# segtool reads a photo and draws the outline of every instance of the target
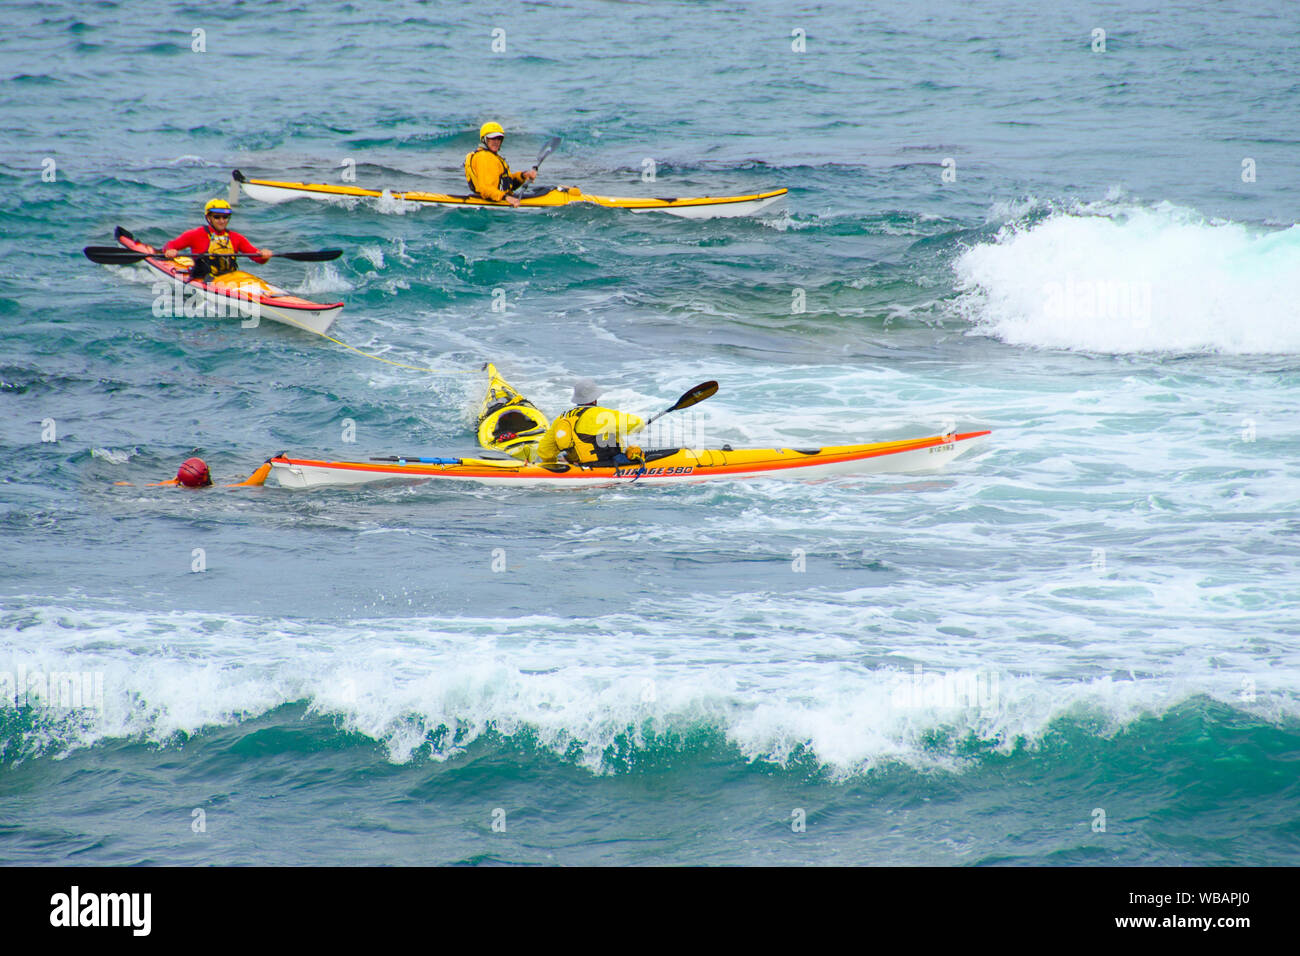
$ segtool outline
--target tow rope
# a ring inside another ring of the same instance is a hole
[[[411,365],[390,360],[361,350],[328,334],[309,327],[286,316],[294,326],[325,338],[332,342],[361,356],[396,367],[435,374],[475,374],[482,369],[458,370],[436,369]]]

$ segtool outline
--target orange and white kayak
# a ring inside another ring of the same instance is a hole
[[[344,303],[322,304],[303,299],[244,271],[235,271],[207,280],[192,279],[188,273],[195,261],[189,256],[179,256],[170,260],[160,254],[146,258],[143,262],[172,281],[173,295],[155,300],[155,314],[213,317],[238,316],[249,328],[262,318],[324,334],[344,308]],[[131,233],[119,226],[114,236],[123,247],[134,252],[153,253],[158,251],[155,247],[136,240]]]
[[[733,450],[728,448],[706,450],[672,449],[645,452],[644,463],[614,466],[540,465],[502,458],[396,458],[388,462],[329,461],[281,456],[270,459],[270,477],[283,487],[299,489],[367,484],[384,481],[467,482],[488,485],[529,487],[584,487],[632,483],[659,484],[742,478],[816,479],[847,475],[926,472],[936,470],[979,444],[991,432],[981,431],[911,440],[807,449],[778,448]]]
[[[742,478],[816,479],[845,475],[923,472],[939,469],[960,455],[979,446],[989,430],[905,440],[817,448],[703,449],[672,448],[648,451],[635,463],[583,466],[562,463],[544,464],[532,460],[534,447],[549,423],[546,416],[501,378],[494,366],[488,363],[489,386],[479,412],[478,437],[490,457],[414,457],[388,456],[363,462],[318,460],[278,455],[268,461],[270,477],[283,487],[299,489],[356,485],[386,481],[468,482],[489,485],[529,487],[582,487],[633,483],[660,484]]]
[[[698,219],[747,216],[755,214],[781,199],[789,191],[784,188],[756,194],[716,197],[673,197],[665,198],[611,197],[585,193],[579,187],[557,186],[537,189],[519,195],[521,209],[550,209],[582,203],[637,213],[661,212],[680,217]],[[252,179],[235,169],[231,175],[245,195],[262,202],[281,203],[304,197],[324,201],[338,201],[363,198],[376,199],[385,198],[423,205],[447,207],[512,209],[508,202],[488,200],[474,194],[442,194],[418,191],[373,190],[354,186]]]

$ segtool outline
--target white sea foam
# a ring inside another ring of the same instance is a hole
[[[104,459],[110,463],[117,465],[124,464],[130,461],[133,456],[139,452],[138,448],[133,448],[129,450],[124,450],[105,448],[92,448],[91,452],[92,458]]]
[[[385,258],[382,248],[376,244],[366,244],[358,247],[357,252],[374,266],[376,270],[385,268]]]
[[[800,231],[817,226],[817,219],[796,220],[788,209],[782,209],[778,214],[757,217],[756,222],[761,226],[781,232],[792,231]]]
[[[351,290],[355,287],[343,277],[332,263],[326,262],[314,264],[308,269],[301,283],[295,291],[296,295],[303,296],[318,295],[324,293],[343,293]]]
[[[1201,634],[1194,654],[1169,654],[1165,644],[1107,648],[1105,672],[1079,667],[1080,648],[1096,638],[1093,621],[1062,616],[1060,637],[1026,655],[996,632],[981,639],[946,639],[872,588],[869,605],[852,593],[829,601],[765,594],[699,602],[664,620],[624,611],[589,621],[581,630],[562,617],[364,620],[342,625],[281,622],[200,614],[45,608],[29,615],[21,631],[0,632],[0,691],[8,687],[3,673],[56,671],[103,674],[103,710],[47,731],[70,747],[121,736],[158,742],[257,716],[288,702],[307,701],[313,712],[336,716],[343,728],[383,742],[394,762],[408,761],[441,725],[460,733],[434,755],[449,757],[490,728],[508,735],[529,727],[544,746],[559,754],[574,753],[593,772],[608,769],[607,750],[629,735],[635,747],[655,736],[715,727],[748,759],[782,763],[801,750],[841,776],[894,759],[918,766],[958,766],[952,750],[933,746],[935,733],[959,739],[972,735],[1002,750],[1037,739],[1061,715],[1086,712],[1113,729],[1143,713],[1161,713],[1198,693],[1238,704],[1247,679],[1261,712],[1296,713],[1294,660],[1259,672],[1228,638],[1216,649]],[[953,611],[943,625],[987,628],[991,605]],[[1217,667],[1204,667],[1205,656],[1216,655]]]
[[[380,197],[373,200],[373,208],[382,214],[404,215],[417,210],[421,207],[420,203],[411,202],[395,197],[389,189],[384,189]]]
[[[1150,207],[1110,202],[1052,214],[1042,221],[1004,226],[994,242],[969,248],[953,264],[962,291],[957,310],[979,332],[1012,344],[1116,354],[1137,352],[1300,353],[1300,323],[1295,322],[1296,302],[1300,300],[1300,224],[1278,230],[1205,219],[1192,211],[1166,204]]]

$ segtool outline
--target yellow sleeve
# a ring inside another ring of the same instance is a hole
[[[559,453],[573,446],[573,438],[571,424],[566,417],[561,416],[551,423],[546,432],[539,441],[536,450],[537,460],[548,463],[558,461]]]
[[[479,150],[471,155],[467,164],[474,190],[480,197],[491,200],[502,201],[506,195],[499,187],[499,180],[503,171],[501,161],[487,150]]]

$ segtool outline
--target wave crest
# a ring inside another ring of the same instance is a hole
[[[1300,297],[1300,225],[1272,230],[1212,219],[1166,203],[1149,208],[1129,204],[1102,212],[1087,207],[1055,212],[1045,218],[1007,224],[992,241],[969,248],[954,261],[960,294],[955,309],[976,331],[1015,345],[1080,350],[1108,354],[1144,352],[1251,354],[1300,354],[1300,326],[1294,322],[1295,303]]]

